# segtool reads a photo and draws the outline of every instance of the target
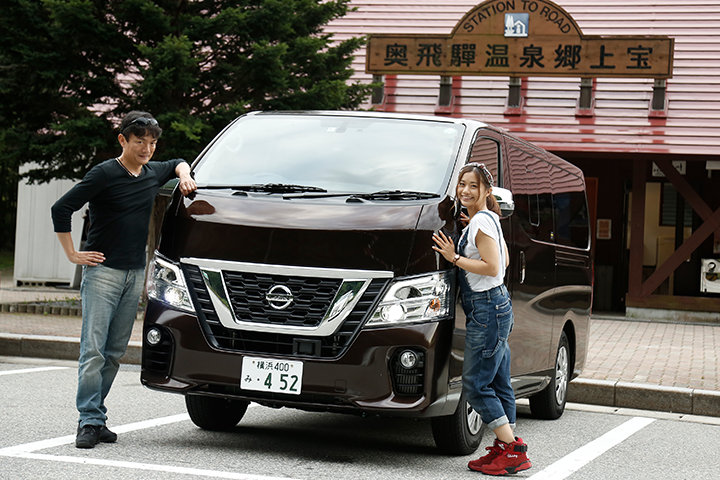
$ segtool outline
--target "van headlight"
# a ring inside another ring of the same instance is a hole
[[[160,257],[156,254],[150,264],[147,282],[147,289],[148,297],[176,309],[185,311],[195,313],[185,281],[179,265]]]
[[[436,272],[432,274],[395,280],[366,325],[371,327],[437,320],[448,316],[450,312],[452,285],[452,276],[447,272]]]

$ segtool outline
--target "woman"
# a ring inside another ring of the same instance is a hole
[[[461,302],[467,318],[465,353],[463,372],[463,389],[467,400],[496,435],[493,447],[487,447],[488,454],[467,464],[469,468],[490,475],[503,475],[528,469],[532,466],[527,454],[527,445],[514,435],[516,416],[515,398],[510,379],[510,354],[508,338],[513,326],[512,306],[504,281],[505,270],[509,262],[507,247],[503,238],[499,221],[500,209],[492,193],[493,177],[484,164],[470,163],[461,168],[456,194],[462,205],[467,208],[470,221],[462,233],[457,254],[453,241],[442,232],[435,234],[433,239],[437,245],[432,247],[460,270]]]

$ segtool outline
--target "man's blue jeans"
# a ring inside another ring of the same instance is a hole
[[[508,340],[513,324],[512,304],[505,286],[501,285],[490,290],[481,292],[470,292],[464,289],[462,293],[462,304],[467,318],[463,373],[463,389],[469,404],[480,414],[483,421],[492,430],[509,423],[513,427],[516,421],[516,409],[515,398],[510,379],[510,351]]]
[[[107,418],[104,402],[119,368],[119,360],[125,352],[130,338],[137,313],[140,295],[144,284],[144,269],[120,270],[100,265],[96,266],[83,266],[83,275],[80,289],[82,302],[82,315],[83,319],[81,336],[76,405],[79,412],[79,425],[104,425]]]

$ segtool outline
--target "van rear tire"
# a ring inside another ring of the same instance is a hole
[[[531,412],[534,417],[540,419],[549,419],[553,420],[559,418],[564,412],[567,399],[567,393],[570,375],[570,363],[571,353],[568,338],[563,330],[560,337],[558,349],[556,354],[554,374],[550,382],[545,389],[529,398]]]
[[[449,416],[434,417],[431,421],[433,435],[437,448],[443,453],[449,455],[467,455],[476,451],[480,444],[485,428],[479,414],[475,412],[465,399],[464,393],[461,398],[455,413]]]
[[[192,395],[185,395],[186,408],[193,423],[197,426],[203,429],[213,431],[225,431],[233,429],[240,421],[246,412],[249,402],[238,400],[229,400],[224,398]]]

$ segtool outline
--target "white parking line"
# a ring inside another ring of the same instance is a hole
[[[221,478],[243,480],[298,480],[287,477],[274,477],[258,475],[228,472],[162,465],[100,459],[28,453],[17,455],[13,457],[83,464],[88,465],[96,465],[139,470],[156,471],[208,477],[215,478]]]
[[[14,370],[10,370],[0,371],[0,376],[6,375],[17,374],[30,373],[46,371],[57,370],[67,369],[70,367],[59,367],[55,366],[53,367],[43,367],[23,369]]]
[[[102,466],[140,470],[174,473],[215,478],[222,478],[240,480],[298,480],[287,477],[276,477],[201,469],[164,465],[81,457],[35,453],[37,451],[73,443],[76,435],[68,435],[60,437],[13,446],[0,449],[0,456],[38,460]],[[125,433],[189,420],[188,414],[180,414],[171,416],[148,420],[115,427],[112,429],[117,433]],[[250,404],[249,408],[257,405]]]
[[[558,480],[564,479],[607,451],[614,446],[620,443],[656,420],[652,418],[635,417],[571,453],[529,478],[531,480],[541,480],[545,479]]]
[[[4,448],[0,450],[0,456],[17,456],[36,451],[73,443],[75,439],[75,435],[68,435],[66,436],[33,442]],[[142,421],[120,426],[112,428],[117,433],[124,433],[189,420],[188,414],[179,414],[177,415]]]

